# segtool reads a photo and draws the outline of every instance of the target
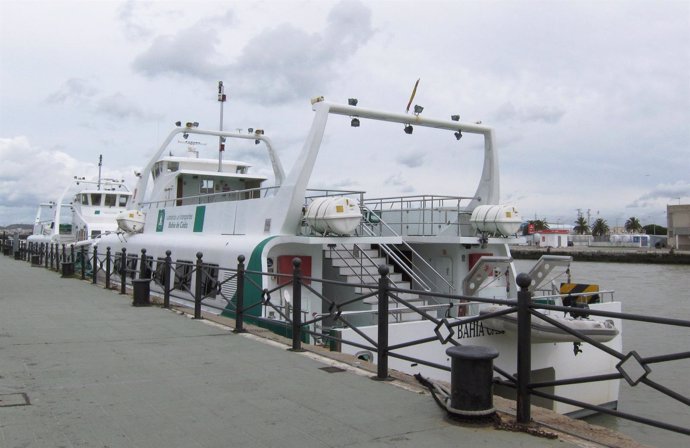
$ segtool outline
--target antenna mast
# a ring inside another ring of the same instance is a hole
[[[222,81],[218,81],[218,102],[220,102],[220,121],[219,130],[223,132],[223,105],[226,100],[226,96],[224,93],[224,86]],[[219,159],[218,172],[222,172],[222,155],[224,151],[224,147],[225,137],[219,135]]]
[[[99,170],[97,188],[97,190],[100,190],[101,186],[101,177],[102,159],[102,155],[99,155],[99,162],[98,166]]]

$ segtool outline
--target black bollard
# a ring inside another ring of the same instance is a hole
[[[132,305],[137,307],[150,306],[150,280],[152,279],[146,278],[144,279],[141,278],[137,279],[132,279],[133,301]]]
[[[469,419],[486,418],[496,413],[493,404],[493,359],[498,356],[498,351],[494,348],[478,346],[454,346],[446,350],[446,354],[451,357],[451,393],[448,411],[453,415]]]

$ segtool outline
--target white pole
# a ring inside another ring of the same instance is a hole
[[[224,86],[222,81],[218,81],[218,100],[220,103],[220,121],[219,130],[223,132],[223,105],[226,100],[226,96],[224,93]],[[219,159],[218,172],[222,172],[222,156],[224,149],[224,143],[225,139],[223,136],[219,136]]]

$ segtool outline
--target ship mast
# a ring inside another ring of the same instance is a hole
[[[98,166],[99,170],[98,177],[97,190],[100,190],[101,186],[101,178],[102,160],[102,155],[99,155],[99,161]]]
[[[220,102],[220,121],[219,130],[223,132],[223,105],[226,100],[226,96],[224,93],[224,86],[222,81],[218,81],[218,102]],[[218,172],[222,172],[222,155],[224,151],[224,147],[225,137],[219,135],[219,157]]]

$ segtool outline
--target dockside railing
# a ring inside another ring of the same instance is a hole
[[[234,332],[244,332],[246,322],[269,328],[290,338],[292,351],[303,351],[303,343],[318,341],[333,344],[345,344],[376,354],[376,380],[389,380],[388,359],[393,357],[450,372],[451,367],[404,355],[398,351],[404,348],[431,342],[454,345],[461,345],[454,336],[456,327],[517,312],[517,374],[513,375],[495,366],[494,384],[515,388],[517,400],[516,421],[524,425],[531,421],[531,397],[537,396],[690,436],[690,428],[591,404],[542,391],[549,387],[621,379],[633,387],[643,384],[684,405],[690,406],[690,398],[651,379],[652,365],[674,361],[690,359],[690,351],[649,356],[644,356],[636,351],[619,352],[557,321],[543,311],[582,313],[582,308],[553,305],[534,302],[529,287],[532,281],[528,274],[521,274],[516,278],[519,288],[517,300],[505,300],[434,293],[426,291],[400,289],[391,286],[387,267],[379,266],[379,279],[376,285],[360,285],[303,276],[299,257],[292,260],[293,272],[289,274],[248,270],[244,263],[246,257],[239,255],[235,269],[203,262],[203,253],[197,252],[195,261],[173,260],[169,249],[165,256],[154,259],[143,248],[139,254],[128,254],[124,247],[119,252],[79,249],[76,257],[74,245],[13,243],[5,238],[2,246],[4,255],[11,255],[11,248],[15,258],[61,272],[60,263],[81,262],[78,277],[111,289],[115,282],[123,295],[135,279],[150,281],[163,299],[162,307],[169,308],[173,299],[177,306],[193,307],[194,318],[203,319],[203,310],[234,318]],[[546,381],[531,381],[531,318],[540,319],[617,359],[616,371],[601,375]],[[389,308],[391,301],[434,324],[433,334],[414,340],[392,345],[388,339],[389,325]],[[347,312],[348,306],[376,296],[377,338],[370,337],[350,321],[350,317],[363,312]],[[690,321],[679,319],[587,309],[589,315],[685,328],[690,328]],[[503,310],[460,319],[439,317],[438,309],[466,306],[471,302],[507,305]],[[343,302],[338,302],[322,294],[314,284],[359,288],[361,293]],[[448,301],[447,305],[430,307],[418,306],[402,298],[402,294],[410,292]],[[351,330],[363,339],[364,343],[347,340],[327,331],[323,322],[327,319]],[[304,290],[323,301],[323,313],[310,315],[301,309]],[[262,276],[278,278],[278,285],[271,289],[263,288]],[[284,306],[274,302],[275,296],[290,297]],[[271,310],[276,318],[268,319],[262,309]],[[224,306],[210,303],[209,299],[222,302]],[[40,263],[36,264],[33,256],[39,256]]]

